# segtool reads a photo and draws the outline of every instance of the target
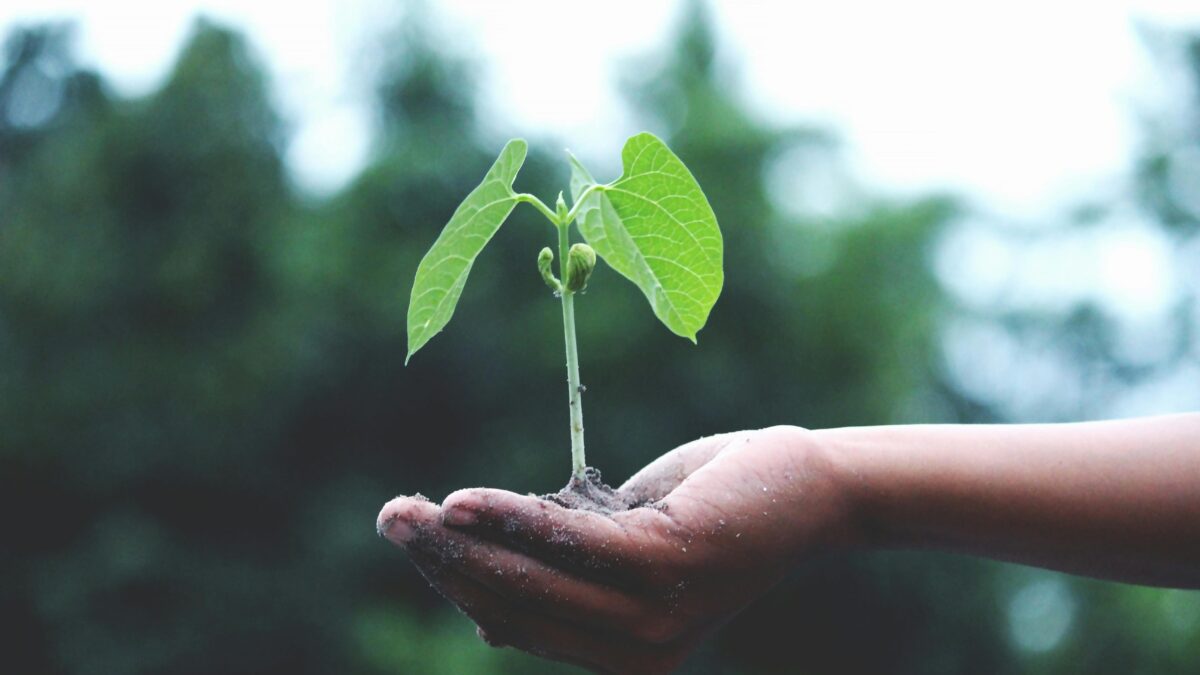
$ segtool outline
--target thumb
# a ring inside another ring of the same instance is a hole
[[[664,454],[646,466],[625,482],[618,490],[622,494],[629,496],[634,504],[643,504],[662,499],[672,492],[695,471],[709,462],[735,441],[745,436],[748,432],[732,432],[698,439],[678,447]]]

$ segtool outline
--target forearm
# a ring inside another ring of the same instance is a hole
[[[850,428],[818,431],[816,436],[829,453],[855,514],[855,522],[865,544],[883,547],[931,548],[968,553],[1104,578],[1157,585],[1200,587],[1200,413],[1142,419],[1060,425],[947,425]]]

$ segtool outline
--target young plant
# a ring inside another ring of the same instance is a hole
[[[721,290],[723,282],[723,244],[714,213],[694,177],[674,153],[655,135],[644,132],[627,139],[622,152],[623,174],[611,183],[598,184],[575,157],[568,155],[572,170],[570,184],[573,205],[568,209],[560,191],[553,210],[532,194],[514,192],[513,183],[528,151],[525,140],[509,140],[481,184],[466,197],[418,266],[408,309],[408,360],[449,322],[474,261],[518,203],[529,203],[543,214],[557,231],[558,277],[552,271],[554,252],[547,246],[537,255],[537,266],[545,282],[561,300],[568,374],[573,484],[585,482],[584,435],[578,353],[574,320],[575,296],[584,289],[598,257],[641,289],[656,316],[673,332],[694,342]],[[571,243],[571,226],[574,222],[586,243]]]

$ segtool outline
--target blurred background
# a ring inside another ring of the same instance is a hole
[[[622,138],[644,128],[663,136],[698,177],[725,231],[726,287],[696,347],[660,327],[635,287],[600,265],[578,311],[590,459],[615,484],[660,453],[703,434],[782,423],[819,427],[894,423],[1061,421],[1197,410],[1200,396],[1200,10],[1163,4],[1097,3],[970,9],[915,2],[882,11],[875,3],[616,2],[572,8],[566,3],[203,2],[113,3],[13,0],[0,15],[0,532],[0,670],[13,673],[556,673],[571,669],[489,647],[372,528],[377,509],[392,495],[420,491],[436,499],[459,487],[483,484],[538,494],[559,488],[570,471],[559,309],[535,272],[534,257],[552,234],[533,210],[520,207],[477,264],[449,328],[403,368],[407,297],[418,260],[509,136],[528,137],[532,154],[516,186],[550,201],[569,177],[561,148],[572,147],[603,181],[616,176]],[[704,646],[685,673],[1179,673],[1200,662],[1200,594],[1118,585],[954,556],[897,552],[813,559]]]

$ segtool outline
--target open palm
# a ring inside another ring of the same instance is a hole
[[[703,438],[670,451],[640,471],[619,489],[640,507],[609,515],[567,509],[545,500],[495,489],[477,488],[454,492],[439,506],[420,498],[398,497],[384,506],[378,521],[379,532],[405,548],[427,579],[478,624],[481,636],[491,644],[505,645],[604,672],[668,672],[677,666],[705,635],[780,580],[801,554],[848,539],[846,509],[832,481],[827,459],[808,431],[794,427],[775,427]]]

